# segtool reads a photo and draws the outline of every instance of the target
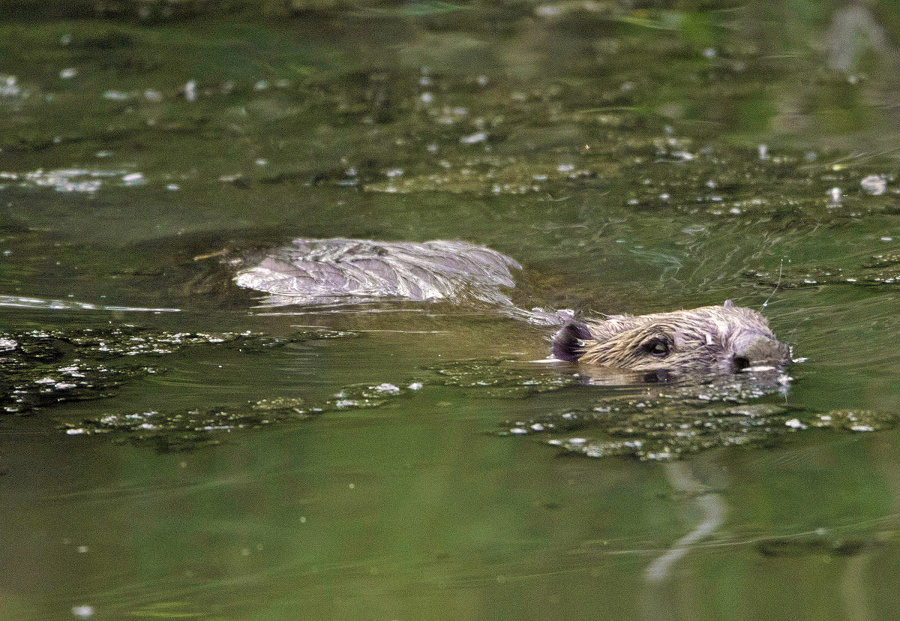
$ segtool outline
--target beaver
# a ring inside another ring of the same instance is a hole
[[[790,348],[775,337],[762,314],[726,301],[723,305],[637,316],[617,315],[601,320],[579,320],[569,311],[548,312],[538,308],[528,311],[515,307],[504,291],[515,286],[512,270],[522,269],[517,261],[494,250],[462,241],[386,242],[340,238],[323,240],[300,238],[283,248],[269,251],[256,261],[244,261],[233,280],[238,286],[269,294],[262,302],[268,306],[299,305],[358,304],[386,300],[472,302],[487,303],[507,315],[541,325],[560,327],[552,338],[551,352],[556,359],[596,367],[608,367],[628,371],[662,371],[682,373],[729,373],[782,366],[790,361]]]
[[[693,309],[636,316],[625,315],[613,316],[598,322],[568,321],[552,338],[552,352],[556,358],[588,365],[606,366],[636,372],[664,370],[686,373],[729,373],[782,366],[790,361],[790,347],[775,337],[763,315],[751,309],[738,307],[729,300],[720,306],[707,306]]]

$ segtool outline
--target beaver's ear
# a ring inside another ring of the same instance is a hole
[[[723,306],[726,308],[732,308],[735,306],[733,301],[731,299],[727,299],[724,303]]]
[[[554,336],[552,340],[552,355],[557,359],[574,362],[580,358],[584,351],[585,341],[592,338],[589,330],[585,325],[574,321],[570,321],[563,326]]]

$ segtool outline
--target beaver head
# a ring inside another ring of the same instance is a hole
[[[782,366],[790,361],[790,348],[775,337],[763,316],[754,310],[738,307],[729,300],[723,306],[710,306],[689,310],[634,316],[612,316],[603,321],[586,323],[571,321],[558,331],[553,339],[553,355],[559,359],[632,371],[670,371],[688,373],[732,373],[754,368]]]

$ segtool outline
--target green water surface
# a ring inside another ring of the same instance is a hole
[[[876,620],[900,617],[900,380],[900,245],[897,3],[506,3],[322,6],[297,2],[33,3],[12,2],[0,27],[0,330],[56,353],[24,370],[7,366],[0,381],[8,413],[0,417],[0,620],[61,619],[745,619]],[[545,364],[548,332],[487,309],[396,305],[347,309],[261,309],[219,275],[222,252],[258,251],[303,236],[417,241],[459,239],[492,247],[522,262],[516,304],[602,313],[645,313],[733,301],[763,311],[797,359],[775,390],[712,398],[660,396],[658,386],[590,385],[569,370]],[[680,447],[681,453],[588,458],[577,450],[581,436]],[[620,410],[645,425],[636,431],[589,426],[546,432],[529,424],[611,416]],[[168,342],[167,351],[110,351],[97,343],[112,331]],[[638,418],[639,409],[686,406],[695,419]],[[227,341],[172,345],[179,333],[230,336]],[[89,376],[78,392],[59,385],[66,369]],[[736,423],[737,436],[717,432],[722,418]]]

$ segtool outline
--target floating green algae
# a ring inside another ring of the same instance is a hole
[[[649,389],[642,395],[609,396],[600,400],[591,408],[565,410],[536,417],[506,422],[498,433],[502,435],[539,435],[549,444],[569,453],[595,458],[625,456],[648,461],[668,461],[709,449],[737,446],[764,447],[785,441],[796,433],[811,429],[830,429],[839,431],[866,432],[896,428],[900,422],[900,415],[863,410],[842,410],[822,413],[785,402],[763,401],[762,396],[780,391],[783,380],[767,372],[756,376],[751,375],[720,378],[698,383],[687,382],[677,386]]]
[[[4,334],[2,340],[5,346],[0,354],[0,408],[4,413],[19,414],[30,413],[36,409],[66,402],[107,398],[115,394],[115,389],[127,380],[160,372],[156,367],[130,364],[109,365],[100,362],[107,358],[105,346],[94,343],[88,345],[80,344],[79,332],[74,333],[72,340],[63,339],[58,332],[37,330],[19,334]]]
[[[166,372],[159,364],[145,365],[134,363],[135,359],[147,357],[154,359],[176,353],[187,347],[208,346],[233,348],[244,353],[261,353],[286,344],[324,338],[355,338],[356,333],[336,331],[300,331],[282,338],[248,332],[239,333],[169,332],[152,330],[136,326],[125,325],[110,328],[52,329],[0,334],[0,410],[7,413],[22,414],[67,402],[110,398],[122,383]]]
[[[537,435],[564,452],[592,457],[628,456],[643,460],[666,461],[708,449],[730,446],[766,446],[808,429],[865,432],[896,428],[900,415],[863,410],[810,411],[790,403],[765,401],[765,396],[786,392],[790,378],[779,371],[641,385],[633,381],[629,390],[606,389],[592,407],[572,408],[505,423],[500,435]],[[419,391],[428,384],[459,389],[479,398],[522,399],[567,388],[594,389],[585,385],[599,380],[556,365],[546,366],[503,358],[444,362],[426,367],[424,381],[352,384],[317,402],[276,395],[240,406],[106,413],[96,418],[62,425],[67,434],[114,434],[117,438],[164,451],[192,449],[222,440],[218,433],[305,420],[326,413],[339,413],[380,407],[402,396]],[[61,403],[113,397],[122,383],[165,372],[165,367],[132,363],[146,356],[156,360],[189,347],[223,347],[260,355],[282,345],[316,339],[353,338],[356,332],[310,330],[279,337],[250,333],[164,332],[126,325],[115,327],[43,330],[0,334],[0,386],[3,390],[1,405],[6,413],[26,414]]]
[[[778,436],[791,431],[785,422],[798,411],[794,407],[769,404],[727,404],[717,403],[700,406],[688,402],[632,398],[617,402],[609,401],[588,410],[571,410],[524,421],[514,421],[509,428],[501,433],[505,435],[544,435],[547,443],[568,452],[595,458],[614,456],[627,456],[649,461],[667,461],[704,450],[729,446],[764,445],[774,441]]]
[[[594,458],[623,456],[650,461],[670,461],[705,450],[728,447],[765,447],[780,443],[806,430],[827,429],[843,432],[868,432],[896,428],[900,422],[900,415],[864,410],[811,411],[802,406],[766,399],[768,395],[785,393],[790,378],[780,371],[685,380],[669,383],[606,387],[590,407],[569,408],[502,423],[498,436],[535,436],[566,453]],[[335,415],[381,407],[433,385],[464,390],[471,398],[508,399],[539,398],[541,394],[568,388],[589,391],[591,378],[557,370],[539,373],[534,367],[508,359],[492,359],[456,361],[428,367],[422,380],[347,385],[330,397],[316,401],[278,395],[236,406],[114,413],[61,426],[69,435],[110,434],[121,440],[162,451],[189,450],[220,441],[229,432],[279,424],[290,424],[327,414]]]
[[[437,375],[436,384],[478,390],[478,394],[494,398],[522,398],[544,392],[554,391],[582,383],[578,376],[570,373],[559,373],[551,369],[540,374],[534,365],[528,366],[510,359],[500,358],[454,361],[430,366],[426,368]]]
[[[62,424],[61,429],[69,435],[111,434],[119,440],[165,452],[190,450],[222,441],[223,433],[305,420],[327,412],[346,412],[383,406],[392,399],[422,389],[422,383],[413,382],[401,387],[390,383],[353,385],[345,388],[321,403],[307,403],[303,398],[289,397],[273,397],[250,402],[241,407],[222,407],[169,411],[149,411],[106,414],[99,417]]]

